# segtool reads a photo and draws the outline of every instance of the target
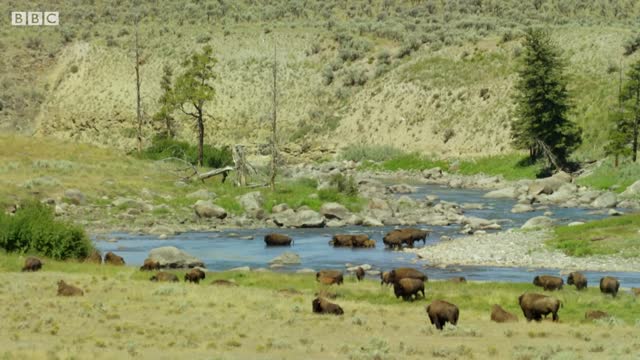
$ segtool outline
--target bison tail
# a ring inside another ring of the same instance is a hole
[[[560,308],[563,308],[563,302],[561,300],[557,300],[559,301]]]

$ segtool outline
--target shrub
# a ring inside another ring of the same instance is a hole
[[[41,254],[47,257],[59,260],[70,259],[83,259],[92,251],[93,247],[91,242],[82,228],[67,222],[55,220],[52,208],[37,202],[26,203],[13,217],[0,212],[0,247],[9,252],[25,253],[30,252]]]
[[[624,48],[624,55],[627,56],[631,55],[639,49],[640,49],[640,33],[634,35],[634,37],[627,40],[623,46]]]
[[[141,155],[144,158],[155,160],[159,160],[171,157],[179,158],[195,165],[198,161],[198,151],[197,147],[186,142],[168,138],[161,136],[156,136],[149,147],[145,149]],[[205,144],[203,148],[204,165],[213,168],[219,168],[232,164],[232,159],[231,151],[227,146],[218,148]]]
[[[77,65],[75,65],[75,64],[70,67],[70,72],[73,73],[77,73],[79,69]]]
[[[344,86],[361,86],[367,83],[368,78],[366,74],[365,70],[357,70],[352,68],[347,70],[343,82]]]
[[[336,188],[339,192],[348,196],[354,196],[358,194],[358,187],[353,177],[351,176],[345,176],[342,174],[336,174],[331,177],[330,181],[330,185]]]
[[[398,149],[388,145],[352,145],[342,151],[341,158],[345,160],[360,161],[369,160],[378,162],[392,159],[404,153]]]
[[[201,34],[196,37],[196,43],[200,44],[202,43],[206,43],[210,41],[211,40],[211,36],[208,34]]]
[[[334,79],[334,75],[333,70],[331,65],[328,65],[324,67],[322,74],[323,79],[323,83],[326,85],[330,85],[333,81]]]

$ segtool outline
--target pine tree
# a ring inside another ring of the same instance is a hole
[[[552,41],[548,32],[541,29],[529,29],[526,34],[524,45],[524,60],[519,73],[519,79],[516,86],[515,100],[516,104],[515,119],[512,125],[512,134],[515,146],[522,149],[527,149],[532,160],[538,160],[544,157],[551,163],[560,168],[567,166],[569,155],[582,143],[581,130],[567,116],[571,108],[567,88],[567,81],[563,72],[565,67],[560,55],[560,51]]]
[[[172,79],[173,73],[172,68],[168,65],[163,66],[163,75],[161,79],[160,84],[162,90],[162,94],[158,100],[160,108],[153,116],[154,121],[162,122],[165,128],[167,138],[172,138],[175,136],[174,121],[173,113],[176,107],[174,94],[172,86]]]
[[[635,163],[637,160],[638,145],[639,138],[638,140],[640,129],[640,59],[630,66],[631,67],[627,74],[627,79],[622,92],[622,99],[630,109],[631,116],[630,123],[630,127],[629,131],[631,136],[632,150],[632,158]]]

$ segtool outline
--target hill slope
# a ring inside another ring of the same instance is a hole
[[[623,57],[623,43],[630,38],[640,15],[639,2],[622,0],[569,4],[565,1],[540,0],[529,4],[513,1],[304,1],[194,1],[185,5],[155,0],[135,2],[99,0],[73,3],[32,1],[19,7],[60,10],[61,27],[10,27],[3,18],[1,49],[5,52],[0,64],[1,99],[0,127],[131,149],[135,138],[135,88],[133,51],[134,15],[141,14],[140,36],[144,45],[143,102],[147,120],[156,110],[162,66],[169,63],[177,73],[184,56],[208,43],[214,47],[218,62],[217,98],[209,107],[207,142],[225,144],[241,142],[258,147],[267,142],[271,107],[270,85],[274,40],[277,44],[279,66],[279,113],[281,136],[289,153],[316,147],[336,149],[352,143],[388,144],[407,150],[415,150],[441,156],[491,154],[512,151],[508,142],[512,92],[521,46],[518,39],[523,29],[531,25],[549,26],[567,58],[575,104],[573,119],[585,129],[585,144],[581,149],[581,156],[599,155],[606,135],[603,128],[609,110],[616,102],[618,70],[637,56]],[[178,115],[181,137],[192,137],[192,125]],[[147,124],[144,136],[150,140],[159,125]],[[7,14],[18,6],[7,2],[0,7]]]

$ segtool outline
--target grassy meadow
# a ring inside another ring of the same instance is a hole
[[[45,260],[44,270],[36,273],[20,273],[24,256],[0,253],[0,346],[2,359],[80,359],[89,354],[96,358],[136,357],[141,358],[170,358],[175,357],[236,359],[245,358],[288,358],[401,359],[410,358],[477,359],[487,358],[510,359],[566,358],[570,359],[633,358],[640,350],[640,342],[637,337],[640,314],[636,299],[625,290],[615,299],[602,295],[594,287],[580,293],[568,287],[552,294],[565,302],[560,312],[560,322],[526,323],[518,309],[517,298],[524,291],[535,290],[531,284],[485,283],[458,284],[433,280],[426,284],[427,298],[406,303],[394,297],[390,287],[381,287],[377,278],[358,283],[349,275],[342,286],[328,288],[316,284],[313,274],[295,274],[240,272],[208,273],[205,281],[197,285],[182,282],[182,272],[178,271],[181,283],[153,283],[146,280],[151,275],[130,267],[115,267]],[[424,307],[432,299],[445,299],[458,305],[461,311],[459,325],[440,332],[430,325]],[[346,311],[340,317],[311,314],[311,302],[315,293],[323,290],[337,294],[335,301]],[[519,322],[510,324],[497,324],[489,321],[490,305],[497,303],[518,316]],[[83,297],[64,298],[56,296],[56,283],[60,278],[85,290]],[[584,311],[590,309],[604,310],[612,314],[612,319],[593,322],[584,320]],[[237,287],[209,285],[212,279],[227,279],[237,283]],[[293,288],[300,293],[284,293],[277,290]]]

